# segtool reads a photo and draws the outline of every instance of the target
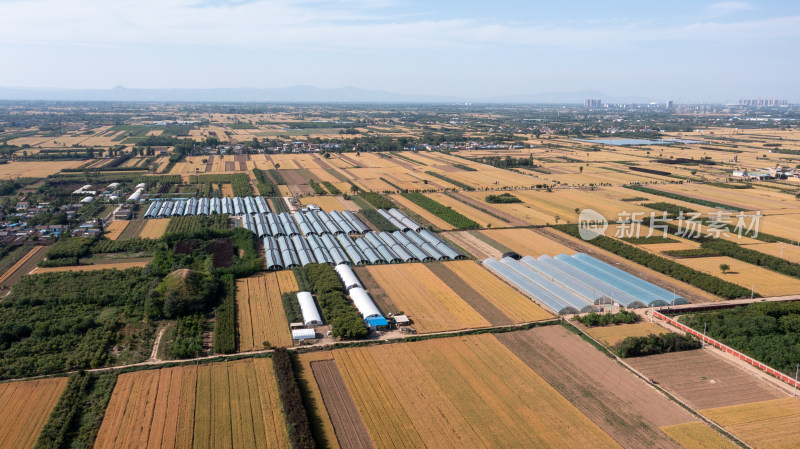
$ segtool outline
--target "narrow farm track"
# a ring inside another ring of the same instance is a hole
[[[342,449],[369,449],[374,448],[368,432],[348,391],[345,383],[334,360],[322,360],[311,363],[312,372],[317,383],[325,406],[329,412],[336,436]]]
[[[37,246],[29,252],[21,259],[5,272],[0,279],[0,297],[10,292],[11,287],[20,280],[23,276],[28,274],[34,270],[39,262],[45,258],[51,247],[49,246]]]
[[[156,337],[152,351],[148,361],[159,361],[158,354],[160,344],[163,336],[167,328],[166,326],[160,329]]]

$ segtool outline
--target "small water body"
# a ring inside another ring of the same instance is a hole
[[[645,139],[623,138],[608,138],[606,139],[572,139],[574,140],[584,142],[618,146],[654,145],[686,144],[690,144],[703,143],[700,141],[674,138],[658,139]]]

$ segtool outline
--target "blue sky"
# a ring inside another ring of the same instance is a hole
[[[800,1],[747,2],[743,1],[541,1],[245,0],[0,0],[0,61],[0,86],[84,88],[109,88],[119,85],[141,88],[192,87],[280,87],[296,85],[327,87],[353,86],[401,93],[481,97],[548,92],[596,90],[612,96],[635,96],[691,102],[724,102],[746,97],[778,97],[800,102],[798,45],[800,41]]]

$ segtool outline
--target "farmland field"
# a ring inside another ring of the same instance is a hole
[[[126,220],[116,220],[107,225],[105,236],[111,240],[117,240],[121,235],[124,231],[130,221]]]
[[[281,299],[282,290],[276,273],[267,273],[236,280],[237,292],[236,296],[239,345],[240,351],[251,351],[265,349],[264,342],[276,347],[286,346],[292,346],[292,338],[285,315]]]
[[[49,417],[67,383],[66,377],[16,382],[0,383],[0,441],[4,449],[26,449],[33,448],[39,434]]]
[[[705,350],[695,350],[632,358],[626,360],[629,364],[644,375],[655,380],[668,391],[696,409],[714,408],[758,401],[763,401],[785,397],[784,393],[776,387],[763,381],[751,372],[725,359],[723,355]]]
[[[0,164],[0,179],[11,179],[21,177],[34,177],[43,178],[61,171],[62,169],[79,167],[87,161],[81,160],[74,160],[72,161],[53,161],[31,162],[24,162],[12,161],[6,164]]]
[[[315,438],[318,446],[336,449],[340,447],[331,421],[330,414],[323,400],[318,384],[315,379],[311,364],[318,361],[328,361],[333,360],[333,351],[318,351],[312,352],[300,353],[296,355],[297,362],[295,366],[295,372],[300,386],[304,393],[307,412],[308,412]]]
[[[346,209],[338,199],[337,197],[333,196],[310,196],[300,198],[300,203],[305,206],[310,205],[317,205],[325,211],[329,212],[334,211],[342,211]]]
[[[166,230],[170,220],[169,218],[162,218],[158,219],[152,219],[146,220],[144,227],[141,231],[139,235],[140,238],[158,239],[161,238]]]
[[[396,311],[381,311],[385,314],[391,312],[395,313],[401,311],[405,312],[413,322],[416,329],[421,333],[481,327],[486,327],[491,324],[471,307],[422,263],[397,265],[378,265],[368,266],[367,270],[400,310]]]
[[[152,258],[148,257],[137,260],[117,261],[109,260],[102,263],[83,265],[56,267],[38,267],[34,269],[33,274],[38,274],[55,272],[74,271],[93,271],[107,269],[112,269],[123,270],[136,267],[145,267],[151,262]]]
[[[523,256],[528,255],[535,257],[546,255],[554,256],[558,254],[566,254],[570,255],[575,253],[575,251],[564,245],[548,237],[543,235],[532,229],[500,229],[496,230],[482,230],[480,233],[503,246]]]
[[[117,240],[127,240],[140,237],[142,231],[149,220],[137,219],[139,220],[131,220],[118,237]]]
[[[785,398],[768,401],[757,402],[703,410],[701,413],[753,447],[759,449],[785,449],[797,447],[797,442],[800,437],[800,402],[795,398]]]
[[[650,334],[659,334],[668,332],[666,329],[656,324],[648,322],[639,322],[641,323],[615,325],[592,327],[586,329],[585,332],[605,345],[611,347],[628,337],[635,336],[646,336]]]
[[[495,242],[489,243],[486,242],[487,239],[482,239],[478,237],[480,231],[453,231],[439,234],[457,245],[479,260],[487,258],[500,258],[503,252],[497,248]]]
[[[671,437],[686,449],[736,449],[738,446],[731,441],[725,438],[716,431],[704,423],[694,422],[690,423],[662,427],[661,430]]]
[[[728,257],[705,257],[701,258],[695,258],[679,259],[680,263],[695,269],[718,276],[722,279],[742,286],[746,288],[753,288],[755,292],[765,296],[776,296],[796,294],[800,291],[800,279],[791,277]],[[720,268],[720,264],[726,264],[730,266],[730,270],[724,275]]]
[[[373,443],[377,448],[398,447],[555,447],[620,447],[612,439],[491,335],[429,340],[401,345],[397,344],[338,350],[334,351],[334,357],[352,397],[368,430]]]
[[[233,447],[264,448],[290,448],[271,358],[257,358],[237,361],[185,366],[120,374],[94,445],[95,449],[112,448],[229,448]]]
[[[637,448],[649,447],[670,448],[680,447],[658,428],[665,426],[697,421],[693,415],[664,396],[623,367],[562,326],[552,325],[530,329],[526,331],[497,334],[496,338],[507,347],[556,390],[624,447]]]
[[[28,274],[33,270],[37,268],[37,264],[45,258],[51,247],[49,246],[35,246],[24,256],[13,265],[0,275],[0,291],[8,291],[5,289],[10,288],[24,276]]]
[[[415,214],[421,217],[436,228],[442,230],[452,230],[454,227],[440,218],[429,212],[411,201],[400,195],[390,195],[390,198],[396,203]]]
[[[322,397],[327,409],[340,446],[344,449],[366,449],[373,448],[368,432],[349,393],[335,361],[331,359],[312,362],[311,367]]]

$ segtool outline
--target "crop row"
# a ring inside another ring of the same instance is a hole
[[[458,181],[439,173],[432,171],[425,171],[426,174],[430,175],[443,180],[449,183],[468,191],[474,190],[475,189],[471,186],[462,182]]]
[[[325,195],[329,192],[326,192],[324,188],[318,183],[312,179],[309,179],[309,185],[315,193],[315,194],[320,195]]]
[[[719,208],[735,211],[744,211],[745,209],[717,202],[690,197],[684,195],[672,193],[637,185],[626,185],[625,187],[633,190],[682,201],[698,204],[703,206]]]
[[[220,304],[216,309],[216,317],[214,335],[214,353],[219,354],[236,353],[236,322],[235,287],[233,275],[229,274],[221,276],[221,280],[224,285],[224,296]]]
[[[454,210],[422,194],[413,192],[403,194],[404,197],[437,216],[458,229],[475,229],[479,228],[479,224]]]
[[[328,181],[323,181],[322,183],[327,190],[332,194],[337,195],[341,194],[341,192],[335,185]]]
[[[378,193],[370,192],[362,192],[358,195],[362,198],[377,209],[390,209],[395,207],[395,204],[390,200],[384,196]]]

